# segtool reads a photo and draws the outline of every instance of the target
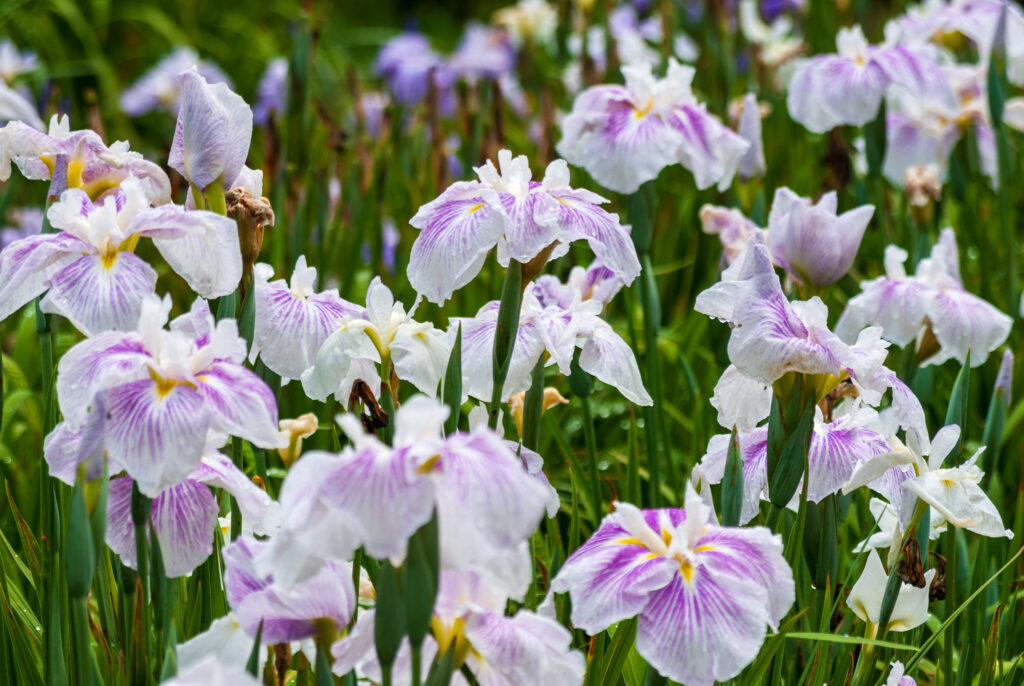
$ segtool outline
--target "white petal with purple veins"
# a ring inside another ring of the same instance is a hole
[[[62,232],[57,234],[42,234],[30,236],[9,244],[0,254],[0,320],[5,319],[47,289],[51,276],[84,254],[92,252],[92,247],[67,233]]]
[[[198,389],[206,404],[206,408],[211,414],[211,426],[230,434],[244,438],[260,448],[275,448],[279,446],[277,422],[278,418],[276,400],[273,393],[263,380],[247,369],[239,365],[222,362],[217,362],[195,375],[199,383]]]

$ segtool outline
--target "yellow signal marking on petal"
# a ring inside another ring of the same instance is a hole
[[[417,473],[421,474],[425,474],[433,470],[435,466],[441,458],[440,454],[432,456],[428,459],[421,465],[416,469]]]
[[[138,244],[140,238],[139,234],[132,234],[118,246],[118,250],[121,251],[134,252]]]
[[[82,186],[82,174],[84,167],[82,160],[76,155],[69,163],[67,173],[68,188],[78,188]]]
[[[622,545],[636,545],[642,547],[646,547],[640,540],[634,537],[621,538],[615,542]]]
[[[469,214],[473,213],[484,207],[484,203],[478,203],[468,209],[466,213]]]
[[[716,551],[717,547],[713,545],[702,545],[694,548],[694,552],[707,552]]]
[[[666,545],[670,545],[672,540],[672,535],[670,531],[663,527],[661,533],[663,540]]]
[[[643,108],[636,108],[634,105],[634,115],[636,119],[641,119],[649,113],[653,107],[653,97],[646,102]]]
[[[106,271],[110,271],[113,267],[116,261],[117,257],[117,250],[112,252],[105,252],[101,254],[101,262]]]
[[[39,158],[47,167],[49,171],[51,178],[53,174],[55,166],[55,155],[45,154],[47,155],[40,155]]]
[[[154,370],[150,370],[150,377],[156,384],[156,390],[158,397],[162,400],[166,398],[177,386],[186,386],[195,389],[195,385],[189,381],[163,377]]]
[[[649,560],[654,559],[660,557],[660,556],[655,553],[648,553],[642,558],[645,560]]]

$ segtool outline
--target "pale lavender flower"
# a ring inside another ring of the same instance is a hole
[[[867,456],[877,455],[890,451],[886,438],[871,428],[877,413],[865,408],[852,410],[827,423],[817,409],[808,451],[807,501],[817,503],[829,495],[839,492],[849,479],[858,463]],[[767,425],[739,435],[743,473],[744,498],[739,524],[745,524],[758,514],[760,501],[769,497],[767,462]],[[719,434],[711,438],[701,463],[703,478],[710,484],[720,483],[724,474],[731,434]],[[791,507],[798,504],[803,489],[802,484],[797,487]]]
[[[315,292],[317,270],[306,266],[305,256],[299,256],[289,283],[282,279],[270,281],[274,269],[268,264],[256,264],[254,270],[255,328],[250,360],[258,355],[267,367],[283,378],[297,379],[314,364],[317,352],[329,336],[338,329],[343,319],[364,317],[364,309],[340,298],[336,289]]]
[[[7,317],[34,298],[46,293],[40,304],[43,311],[63,315],[87,335],[111,329],[128,330],[136,326],[142,297],[155,291],[156,271],[132,251],[140,237],[149,237],[170,265],[205,297],[218,297],[233,291],[242,275],[237,232],[232,219],[208,212],[192,211],[172,205],[150,208],[142,182],[131,176],[97,205],[90,201],[84,190],[68,189],[47,213],[52,226],[60,232],[35,235],[13,242],[0,253],[0,320]]]
[[[451,79],[443,74],[444,62],[441,56],[431,48],[427,39],[421,34],[412,31],[408,31],[389,40],[381,49],[377,56],[375,64],[375,72],[384,79],[395,98],[400,104],[414,104],[425,99],[429,92],[431,78],[435,79],[435,84]]]
[[[782,538],[763,527],[719,527],[713,513],[689,484],[684,509],[671,508],[642,510],[620,502],[613,514],[606,516],[595,534],[568,558],[551,584],[552,591],[571,593],[573,625],[595,635],[615,623],[639,615],[636,647],[641,656],[662,675],[693,686],[708,685],[734,677],[755,658],[764,640],[767,626],[776,628],[793,603],[795,595],[793,575],[782,554]]]
[[[310,398],[321,400],[332,394],[343,402],[347,402],[353,381],[361,378],[375,388],[380,384],[375,365],[387,362],[399,379],[410,382],[422,393],[433,396],[447,365],[452,345],[451,335],[438,329],[428,322],[419,322],[413,319],[416,303],[408,314],[403,304],[395,301],[391,290],[376,276],[368,286],[365,309],[357,308],[338,322],[316,352],[314,363],[301,374],[303,389]]]
[[[16,226],[11,226],[0,229],[0,250],[20,239],[35,235],[41,232],[44,219],[43,210],[30,207],[14,210],[11,215]]]
[[[995,387],[997,391],[1002,393],[1004,398],[1006,407],[1010,407],[1012,396],[1012,382],[1014,362],[1014,355],[1011,349],[1007,348],[1004,353],[997,376]]]
[[[327,625],[336,632],[344,629],[352,616],[356,601],[350,564],[326,562],[311,578],[286,587],[261,570],[258,560],[272,543],[242,536],[223,548],[224,583],[227,600],[238,623],[247,634],[254,638],[262,625],[261,642],[266,645],[288,642],[315,637]]]
[[[723,247],[722,257],[720,263],[723,269],[732,264],[743,255],[751,237],[760,234],[765,242],[769,243],[767,233],[748,218],[738,209],[706,204],[700,208],[699,215],[703,233],[718,235]]]
[[[792,279],[820,288],[833,284],[845,275],[852,265],[865,230],[874,212],[874,205],[864,205],[837,215],[837,197],[835,192],[826,193],[816,204],[798,196],[786,187],[776,191],[768,221],[768,228],[771,238],[770,250],[774,263],[784,269]]]
[[[242,365],[245,357],[245,340],[238,336],[236,322],[227,318],[215,324],[205,301],[197,298],[190,313],[173,320],[170,331],[163,329],[172,303],[150,294],[143,297],[137,330],[128,332],[104,331],[73,346],[60,360],[56,385],[58,402],[66,424],[58,426],[54,433],[82,428],[83,434],[101,437],[112,475],[122,470],[137,482],[140,492],[152,498],[185,480],[201,464],[209,429],[244,438],[260,448],[278,447],[276,400],[264,381]],[[59,459],[52,451],[67,450],[56,440],[49,440],[46,451],[48,460]]]
[[[929,257],[920,261],[913,276],[908,276],[904,270],[907,252],[895,246],[887,246],[885,256],[886,275],[861,283],[861,293],[850,300],[837,325],[836,332],[845,340],[850,340],[866,325],[882,327],[884,339],[903,347],[915,339],[920,340],[926,330],[930,328],[940,348],[926,358],[922,364],[938,364],[952,358],[963,364],[970,349],[972,366],[977,367],[984,363],[988,355],[1006,340],[1012,326],[1012,319],[987,302],[965,290],[961,281],[956,240],[952,228],[943,230]]]
[[[383,124],[384,112],[390,104],[390,99],[386,94],[378,92],[370,92],[361,94],[358,105],[361,109],[363,117],[366,133],[372,138],[376,138],[381,130]]]
[[[220,69],[211,63],[200,60],[194,51],[188,48],[182,47],[171,52],[122,93],[120,101],[121,109],[130,116],[136,117],[158,109],[177,114],[182,93],[182,86],[178,78],[179,74],[194,67],[210,83],[223,83],[230,87],[231,81]]]
[[[482,79],[497,79],[513,72],[515,68],[516,53],[510,41],[509,33],[505,29],[490,27],[475,23],[469,23],[455,52],[448,61],[447,66],[453,75],[473,82]]]
[[[955,97],[932,51],[923,46],[909,46],[887,43],[876,46],[869,45],[860,26],[840,29],[836,39],[837,54],[819,55],[802,61],[796,68],[788,84],[787,105],[792,118],[814,133],[822,133],[843,124],[861,126],[875,119],[883,97],[891,85],[899,85],[915,93],[943,99],[952,107],[955,102]]]
[[[208,448],[200,463],[184,481],[162,491],[153,499],[149,520],[160,547],[166,575],[170,578],[188,575],[212,554],[219,507],[210,486],[223,489],[231,494],[239,504],[245,532],[266,535],[274,533],[279,517],[278,505],[235,466],[230,458],[216,451],[216,445],[223,442],[224,436],[211,432]],[[127,476],[113,478],[110,482],[107,509],[106,543],[121,559],[124,564],[134,569],[137,564],[134,528],[131,516],[131,496],[133,480]],[[74,485],[76,473],[70,470],[70,463],[54,459],[54,455],[68,451],[64,443],[74,443],[74,436],[61,432],[51,435],[47,442],[52,475]]]
[[[181,106],[179,110],[174,137],[169,155],[168,164],[186,178],[191,185],[202,191],[216,182],[228,187],[243,169],[249,150],[252,135],[253,113],[244,100],[223,83],[210,84],[194,67],[179,74],[178,79],[181,86]]]
[[[339,415],[339,422],[354,443],[339,454],[313,452],[303,455],[289,471],[280,496],[285,519],[262,564],[273,571],[275,578],[287,585],[311,577],[327,560],[344,561],[360,545],[371,556],[399,561],[405,557],[408,540],[437,510],[441,564],[443,569],[475,571],[503,584],[512,595],[522,595],[530,580],[530,561],[527,541],[544,515],[549,493],[538,479],[529,475],[514,451],[494,432],[486,428],[441,437],[448,409],[436,401],[417,395],[403,403],[394,417],[394,446],[383,445],[375,436],[365,434],[353,415]]]
[[[625,284],[613,272],[602,264],[600,260],[596,260],[588,267],[574,266],[564,284],[555,275],[542,275],[534,282],[533,293],[542,307],[553,305],[565,310],[572,308],[574,304],[593,300],[604,307]]]
[[[532,370],[545,352],[563,375],[568,375],[576,348],[580,348],[579,365],[584,371],[620,391],[627,399],[639,405],[650,405],[652,401],[643,384],[632,349],[599,315],[604,304],[593,299],[582,301],[575,299],[568,309],[555,304],[543,306],[534,292],[536,287],[531,284],[524,292],[516,338],[508,373],[502,392],[502,400],[529,388]],[[463,393],[481,400],[490,398],[493,382],[491,373],[494,335],[497,327],[498,301],[492,301],[481,308],[474,318],[453,318],[451,323],[458,323],[462,330]]]
[[[30,51],[20,51],[10,40],[2,40],[0,44],[0,79],[5,84],[10,85],[19,75],[35,70],[38,65],[37,55]]]
[[[564,160],[550,162],[542,182],[534,182],[526,156],[513,157],[509,150],[501,150],[498,155],[499,169],[490,162],[475,169],[480,181],[455,182],[437,198],[419,209],[409,224],[422,231],[413,244],[407,272],[409,280],[418,293],[440,305],[479,273],[488,252],[497,246],[498,260],[506,266],[512,258],[525,264],[552,247],[553,258],[565,254],[571,241],[585,240],[598,258],[628,285],[640,272],[640,265],[628,230],[620,224],[617,215],[608,213],[599,206],[608,200],[589,191],[570,187],[569,169]]]
[[[987,66],[983,65],[954,65],[942,67],[956,96],[954,106],[932,93],[915,93],[903,88],[892,88],[887,95],[887,147],[882,172],[894,185],[903,186],[905,173],[911,166],[938,165],[942,179],[946,177],[950,155],[963,135],[973,135],[977,140],[981,172],[989,178],[992,186],[998,187],[997,153],[989,115],[986,91]]]
[[[149,201],[157,205],[171,202],[170,182],[165,172],[158,165],[143,159],[141,153],[130,151],[128,141],[118,141],[108,147],[93,130],[70,131],[69,118],[55,115],[51,118],[47,134],[19,121],[9,122],[0,132],[0,182],[10,178],[12,160],[26,178],[34,180],[51,180],[57,164],[66,163],[65,183],[67,188],[79,188],[95,200],[130,176],[137,177],[142,183]],[[64,191],[63,187],[52,190]]]
[[[583,167],[601,184],[615,191],[630,193],[636,191],[642,183],[655,178],[665,166],[679,163],[693,172],[697,186],[702,189],[715,184],[722,190],[727,187],[749,147],[748,143],[707,112],[705,106],[697,101],[690,89],[694,71],[670,58],[667,77],[656,80],[648,65],[623,66],[625,85],[604,85],[591,87],[576,97],[572,111],[563,121],[559,153],[570,162]]]
[[[739,136],[748,142],[750,146],[740,163],[738,173],[742,179],[750,179],[764,176],[766,169],[765,164],[761,125],[762,113],[761,108],[754,93],[749,93],[737,102],[735,115],[731,104],[730,109],[730,117]]]
[[[425,680],[426,671],[438,652],[456,651],[456,670],[450,684],[464,686],[470,684],[460,670],[468,668],[479,684],[545,684],[555,686],[581,686],[587,662],[581,653],[571,649],[571,633],[556,621],[525,609],[519,610],[512,618],[504,615],[510,593],[471,573],[442,571],[429,634],[423,644],[420,681]],[[354,669],[358,675],[374,682],[381,681],[381,669],[374,646],[375,610],[362,611],[349,634],[332,647],[333,671],[341,676]],[[404,637],[393,667],[394,684],[412,683],[411,653],[408,639]]]
[[[884,686],[917,686],[916,681],[908,675],[905,675],[905,669],[903,664],[898,661],[891,662],[891,669]]]
[[[287,95],[288,79],[288,60],[284,57],[279,57],[270,61],[257,87],[257,98],[253,110],[253,117],[256,124],[263,127],[268,125],[272,113],[279,117],[284,113]]]

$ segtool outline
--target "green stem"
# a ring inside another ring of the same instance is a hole
[[[507,377],[509,364],[512,358],[519,321],[522,292],[522,265],[515,260],[511,260],[505,276],[497,318],[493,352],[493,383],[491,400],[489,408],[488,426],[492,429],[498,429],[498,420],[501,408],[504,383]]]
[[[946,550],[946,578],[945,615],[947,619],[952,617],[957,607],[956,596],[957,547],[956,536],[956,527],[949,525],[944,537]],[[953,677],[953,647],[956,621],[955,620],[948,626],[943,638],[943,659],[944,685],[952,686],[954,684]]]
[[[522,445],[533,451],[537,451],[539,443],[540,427],[543,410],[544,388],[544,375],[545,355],[541,355],[532,372],[530,389],[525,394],[523,411],[522,432]]]
[[[144,635],[142,642],[143,651],[139,662],[144,664],[152,653],[152,633],[149,629],[152,625],[150,615],[150,595],[149,552],[147,532],[147,527],[152,501],[139,491],[137,483],[133,482],[131,498],[131,516],[134,528],[136,560],[138,576],[141,583],[141,595],[139,599],[141,610],[141,627]]]
[[[72,616],[74,627],[74,639],[77,683],[87,685],[92,683],[92,655],[90,645],[88,601],[88,596],[72,599]]]
[[[583,424],[588,466],[588,470],[595,527],[599,525],[603,512],[601,491],[599,475],[596,436],[589,396],[582,396],[580,400],[583,414]]]
[[[422,652],[422,645],[411,646],[411,660],[412,682],[412,686],[421,686],[422,678],[421,672]]]
[[[205,191],[206,199],[210,211],[223,216],[227,215],[226,206],[226,200],[223,186],[219,179],[213,182]]]

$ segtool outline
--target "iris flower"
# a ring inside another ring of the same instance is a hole
[[[452,184],[436,199],[421,207],[409,223],[421,231],[413,245],[407,272],[412,287],[429,300],[441,304],[478,274],[489,251],[497,246],[498,261],[507,266],[510,258],[525,264],[541,256],[545,260],[565,254],[572,241],[586,240],[596,256],[628,285],[640,273],[640,265],[630,236],[615,214],[611,214],[599,207],[608,200],[589,191],[570,187],[568,166],[562,159],[550,163],[541,182],[534,182],[526,156],[512,157],[511,151],[503,150],[498,153],[498,168],[490,161],[475,170],[480,181],[463,181]]]
[[[864,569],[847,598],[847,604],[859,618],[868,624],[867,638],[875,638],[878,634],[881,609],[888,576],[876,551],[872,549],[869,553]],[[936,573],[935,569],[930,569],[924,574],[925,584],[919,588],[909,583],[900,581],[899,592],[885,631],[905,632],[913,629],[924,623],[929,617],[928,608],[930,585]]]
[[[556,621],[522,608],[511,618],[505,615],[509,594],[503,589],[472,573],[442,571],[431,624],[432,632],[423,643],[421,668],[427,670],[438,652],[455,651],[455,672],[451,681],[452,685],[469,686],[459,668],[467,668],[479,684],[545,684],[555,686],[578,686],[582,684],[586,665],[584,656],[571,648],[571,633]],[[381,669],[374,646],[375,610],[362,611],[349,634],[332,647],[334,673],[342,676],[352,670],[376,683],[381,681]],[[412,683],[411,651],[406,637],[400,646],[393,669],[394,684]],[[419,681],[425,680],[425,671]]]
[[[951,228],[943,230],[929,257],[921,260],[912,276],[907,275],[904,266],[908,253],[897,246],[889,245],[885,252],[885,276],[862,282],[861,293],[850,299],[836,327],[836,332],[845,340],[850,340],[866,325],[881,327],[885,339],[902,347],[916,339],[923,364],[940,364],[951,357],[963,364],[970,349],[971,367],[977,367],[984,363],[988,355],[1006,340],[1012,325],[1012,319],[984,300],[968,292],[961,281],[956,237]],[[928,330],[935,336],[926,336]]]
[[[84,190],[69,188],[47,212],[51,226],[61,231],[27,237],[8,245],[0,255],[0,318],[5,318],[37,296],[47,293],[40,304],[41,310],[65,316],[86,335],[113,329],[125,331],[135,327],[143,298],[155,291],[156,271],[133,251],[141,237],[149,237],[174,270],[204,297],[218,297],[233,292],[242,274],[237,230],[233,219],[204,211],[190,211],[176,204],[150,207],[143,181],[130,176],[94,204]]]
[[[620,502],[615,512],[605,517],[595,534],[568,558],[550,585],[553,592],[571,594],[573,625],[595,635],[617,622],[639,615],[636,647],[641,656],[662,675],[691,686],[709,685],[735,677],[758,654],[768,627],[776,628],[793,603],[795,592],[792,572],[782,554],[782,538],[763,527],[719,527],[711,510],[689,484],[684,509],[671,508],[642,510]]]
[[[236,321],[228,319],[215,323],[204,300],[196,300],[190,313],[173,320],[170,330],[163,329],[172,303],[148,294],[143,300],[137,330],[126,332],[110,331],[97,334],[73,346],[60,360],[56,385],[59,405],[66,423],[54,430],[101,435],[112,475],[124,469],[143,494],[154,499],[165,490],[186,480],[201,463],[210,429],[247,439],[260,448],[278,447],[277,408],[273,393],[259,377],[244,367],[245,341],[238,336]],[[60,441],[47,440],[46,451],[61,450]]]
[[[575,99],[572,110],[562,123],[562,138],[557,147],[559,153],[572,164],[583,167],[602,185],[614,191],[632,194],[643,183],[656,177],[664,167],[679,163],[693,172],[698,188],[703,189],[716,184],[721,191],[728,187],[750,144],[708,112],[704,104],[698,102],[690,89],[695,70],[670,59],[667,76],[661,80],[653,76],[649,65],[629,65],[622,68],[625,85],[601,85],[588,88]]]

